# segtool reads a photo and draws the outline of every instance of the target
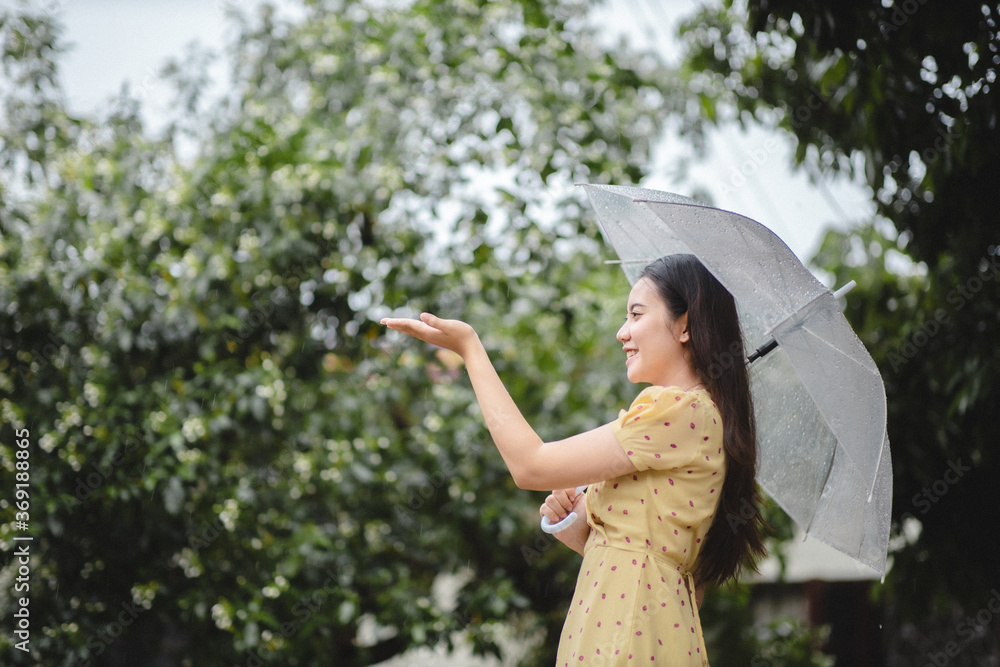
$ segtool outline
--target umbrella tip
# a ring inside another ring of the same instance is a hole
[[[838,289],[833,293],[834,298],[838,299],[842,298],[853,289],[857,286],[856,281],[850,279],[850,281]]]

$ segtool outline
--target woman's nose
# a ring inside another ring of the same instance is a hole
[[[628,326],[627,322],[621,326],[616,335],[617,340],[621,342],[625,342],[629,337],[627,330]]]

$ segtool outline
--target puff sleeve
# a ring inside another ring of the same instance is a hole
[[[612,427],[616,437],[626,454],[638,470],[667,470],[682,467],[692,462],[701,450],[703,444],[716,439],[721,443],[722,433],[721,420],[706,391],[687,392],[677,387],[650,386],[643,390],[626,410],[622,410]]]

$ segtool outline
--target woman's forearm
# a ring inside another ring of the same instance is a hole
[[[543,443],[522,415],[499,378],[479,337],[471,326],[458,320],[445,320],[429,313],[422,313],[419,319],[399,318],[382,318],[382,324],[411,336],[457,353],[464,361],[489,431],[516,483],[522,487],[537,466],[533,465]]]
[[[419,319],[385,318],[381,321],[385,326],[459,354],[464,361],[489,431],[515,482],[521,488],[536,490],[569,488],[634,471],[634,466],[616,439],[612,422],[568,438],[545,444],[524,418],[498,376],[478,336],[471,326],[458,320],[444,320],[428,313],[422,313]]]
[[[578,519],[582,526],[579,531],[575,531],[573,526],[554,535],[567,546],[582,556],[585,554],[586,544],[590,536],[590,528],[585,519]]]
[[[464,356],[467,371],[490,433],[516,484],[520,487],[530,475],[532,460],[544,443],[523,416],[496,372],[483,345],[478,340]]]

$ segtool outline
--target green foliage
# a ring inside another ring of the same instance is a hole
[[[882,370],[886,385],[893,459],[895,536],[892,571],[880,594],[905,619],[917,619],[955,604],[971,612],[982,607],[982,592],[996,585],[1000,546],[984,523],[984,510],[1000,502],[995,478],[1000,470],[994,414],[1000,389],[1000,259],[993,197],[1000,157],[997,135],[998,14],[995,3],[882,2],[830,3],[778,0],[706,9],[687,24],[689,80],[699,93],[746,124],[759,122],[784,128],[796,138],[798,165],[817,177],[840,170],[863,179],[870,186],[879,217],[852,233],[829,233],[814,262],[841,284],[854,278],[860,287],[848,297],[846,314]],[[701,116],[689,124],[701,130]]]
[[[380,2],[305,2],[303,19],[289,23],[269,9],[240,20],[232,93],[219,103],[200,102],[200,71],[174,66],[180,93],[177,119],[161,137],[143,129],[136,100],[116,99],[102,117],[76,118],[65,112],[57,85],[58,22],[31,9],[0,14],[7,105],[2,120],[0,277],[3,488],[12,489],[14,427],[31,432],[31,656],[4,646],[4,664],[149,664],[157,657],[179,664],[366,664],[464,632],[479,651],[495,651],[494,623],[510,622],[531,636],[547,633],[537,664],[549,664],[576,574],[572,555],[538,536],[536,508],[542,497],[515,489],[494,451],[467,382],[449,357],[385,334],[379,318],[424,309],[467,318],[480,330],[518,404],[545,437],[563,437],[612,417],[630,393],[610,348],[626,287],[623,276],[594,262],[607,255],[574,182],[628,182],[640,179],[667,92],[649,85],[663,73],[625,54],[605,54],[583,27],[581,5],[543,0],[512,3],[423,0],[393,11]],[[462,583],[453,602],[436,595],[434,584],[450,573]],[[3,549],[12,549],[11,506],[4,495]]]
[[[765,623],[755,622],[752,604],[752,588],[736,584],[708,592],[700,612],[704,628],[707,647],[712,666],[720,667],[832,667],[833,659],[821,652],[830,630],[828,626],[811,628],[794,619],[778,617]]]
[[[757,644],[753,656],[748,664],[752,667],[832,667],[835,659],[822,653],[821,649],[830,631],[827,627],[809,628],[794,620],[778,618],[772,621],[756,635]]]

